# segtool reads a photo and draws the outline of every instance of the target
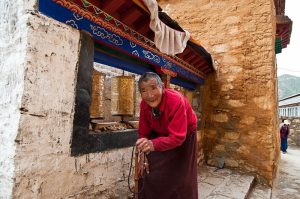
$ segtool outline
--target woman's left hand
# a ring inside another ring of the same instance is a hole
[[[142,152],[146,153],[146,154],[152,151],[154,151],[154,147],[152,141],[147,139],[148,138],[141,138],[137,140],[136,145],[137,149]]]

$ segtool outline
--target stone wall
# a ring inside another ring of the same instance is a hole
[[[166,12],[193,35],[213,56],[217,71],[207,79],[203,95],[206,101],[203,114],[205,122],[204,143],[204,154],[208,164],[218,165],[220,159],[225,161],[225,166],[251,172],[257,175],[259,179],[271,185],[279,155],[279,139],[276,133],[278,123],[276,119],[277,104],[276,93],[276,77],[274,43],[275,39],[275,11],[273,0],[249,1],[230,0],[226,1],[219,0],[213,1],[202,0],[198,1],[190,0],[158,1]]]
[[[70,152],[70,141],[72,136],[76,80],[79,55],[81,50],[80,33],[76,30],[43,16],[36,15],[30,17],[28,23],[28,36],[27,59],[24,94],[22,102],[22,114],[19,134],[16,140],[18,141],[16,161],[16,165],[18,168],[16,172],[16,181],[14,195],[17,198],[23,197],[28,198],[51,198],[55,192],[55,198],[123,198],[128,195],[127,180],[131,148],[127,148],[120,150],[113,150],[100,153],[93,153],[86,155],[75,157],[71,157]],[[42,41],[35,38],[43,38]]]
[[[4,77],[1,82],[5,95],[1,95],[1,132],[0,136],[1,140],[1,174],[0,178],[1,186],[1,198],[126,198],[128,194],[127,178],[131,154],[131,148],[124,148],[120,150],[112,150],[101,153],[96,153],[75,157],[71,157],[70,146],[73,126],[75,91],[79,54],[81,48],[80,33],[76,30],[37,13],[28,11],[29,14],[19,13],[17,6],[13,9],[8,9],[6,14],[11,13],[11,23],[16,25],[7,24],[7,29],[13,33],[1,37],[1,42],[6,48],[1,50],[1,73]],[[0,6],[5,10],[7,5],[14,4],[6,2]],[[4,19],[1,23],[7,23]],[[26,37],[22,35],[26,33]]]

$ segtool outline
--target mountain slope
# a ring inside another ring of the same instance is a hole
[[[278,90],[279,100],[292,95],[300,93],[300,77],[289,75],[285,74],[278,77]]]

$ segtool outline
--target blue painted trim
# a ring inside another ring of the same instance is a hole
[[[124,61],[106,54],[96,51],[94,57],[94,61],[100,63],[117,68],[141,75],[146,72],[155,72],[155,71],[149,68]]]
[[[131,72],[137,74],[141,75],[145,73],[146,72],[154,72],[156,71],[151,68],[148,68],[144,66],[142,66],[122,60],[98,51],[96,51],[94,57],[94,61],[100,63],[117,68]],[[196,86],[196,83],[190,82],[187,80],[175,77],[172,77],[171,79],[171,83],[174,84],[178,85],[191,90],[195,90]]]
[[[153,52],[148,50],[137,44],[132,42],[125,38],[105,28],[100,26],[89,20],[55,3],[51,0],[39,0],[39,11],[46,15],[77,29],[86,31],[92,34],[93,38],[105,43],[108,45],[121,50],[121,51],[125,51],[138,59],[148,62],[159,67],[162,67],[174,71],[184,77],[189,79],[194,82],[199,84],[203,84],[204,82],[203,78],[200,77],[176,64],[165,59],[161,56]]]

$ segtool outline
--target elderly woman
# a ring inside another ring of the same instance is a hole
[[[149,167],[149,172],[145,173],[139,181],[139,199],[194,199],[198,198],[197,183],[196,146],[197,118],[188,101],[183,95],[176,91],[164,88],[164,85],[158,75],[154,73],[148,72],[141,76],[138,83],[142,99],[140,107],[140,117],[138,134],[139,138],[136,143],[137,149],[146,154],[147,162],[147,170]]]

